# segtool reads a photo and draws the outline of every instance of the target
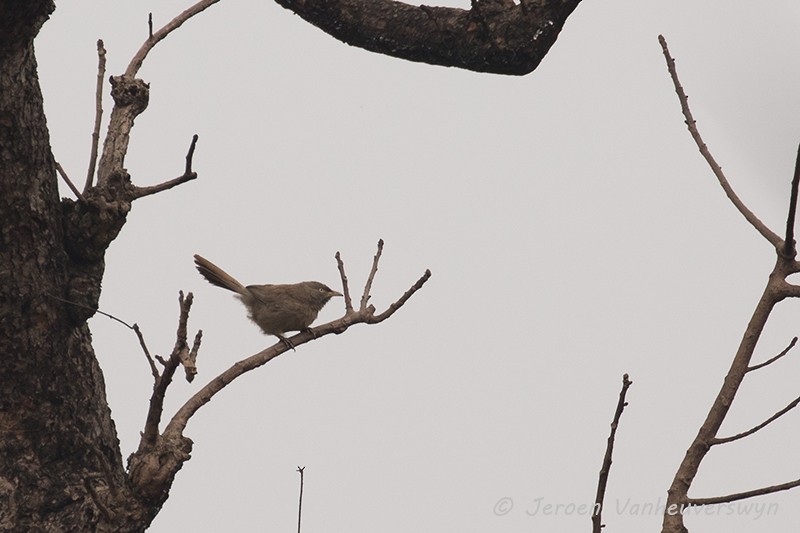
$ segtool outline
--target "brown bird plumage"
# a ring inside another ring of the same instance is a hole
[[[206,259],[198,255],[194,255],[196,267],[200,274],[212,284],[236,293],[248,310],[250,318],[267,334],[276,336],[288,346],[293,347],[283,334],[290,331],[301,331],[307,329],[317,317],[319,312],[333,296],[343,296],[320,282],[309,281],[292,284],[272,284],[243,286],[240,282]]]

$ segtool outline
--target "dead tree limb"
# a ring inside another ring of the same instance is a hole
[[[758,489],[716,497],[706,498],[690,498],[686,501],[687,506],[697,506],[716,505],[774,493],[786,490],[800,486],[800,479],[781,484],[764,487]]]
[[[181,313],[176,344],[170,357],[162,362],[165,368],[155,380],[146,423],[139,448],[129,459],[130,479],[135,491],[146,501],[156,504],[165,501],[175,474],[189,458],[192,442],[183,433],[191,417],[220,391],[243,374],[262,366],[289,349],[286,343],[279,342],[251,356],[237,362],[209,382],[180,407],[159,435],[159,425],[163,415],[163,400],[175,370],[188,353],[192,362],[199,340],[199,335],[193,348],[189,351],[186,336],[186,323],[191,302],[191,292],[185,301],[181,297]],[[380,322],[388,318],[408,300],[430,278],[431,272],[427,269],[422,277],[383,313],[376,315],[374,306],[368,304],[369,295],[367,290],[358,310],[346,307],[344,316],[336,320],[301,332],[290,338],[291,345],[295,347],[331,334],[339,334],[358,323],[372,324]],[[341,255],[337,252],[336,257],[345,294],[349,296],[349,289]],[[377,270],[378,252],[373,262],[373,266],[364,289],[371,287]],[[381,240],[379,250],[383,244]]]
[[[795,346],[798,340],[798,337],[794,337],[790,342],[788,346],[783,350],[775,356],[762,363],[748,367],[747,372],[749,372],[760,369],[773,363],[788,354],[791,349]]]
[[[700,152],[712,170],[726,194],[736,208],[754,228],[776,248],[782,247],[783,243],[780,237],[766,226],[741,200],[733,189],[719,164],[715,160],[701,136],[697,128],[695,120],[688,105],[688,98],[678,78],[674,60],[669,51],[665,38],[659,34],[659,42],[666,60],[669,72],[675,88],[688,129]]]
[[[84,193],[88,191],[92,185],[96,167],[100,133],[103,112],[102,103],[102,95],[106,69],[106,51],[102,40],[97,40],[98,62],[98,69],[96,85],[95,104],[95,120],[92,135],[92,139],[89,162],[86,179],[84,187]]]
[[[474,0],[469,9],[408,4],[392,0],[276,0],[277,3],[340,41],[370,51],[412,61],[459,68],[480,72],[514,75],[524,75],[534,71],[556,40],[568,17],[579,4],[581,0],[527,0],[517,3],[512,0]]]
[[[753,434],[793,409],[800,403],[800,397],[798,397],[785,407],[763,422],[746,431],[729,437],[719,438],[714,438],[709,441],[709,445],[715,445],[727,443],[735,441]]]
[[[775,305],[788,297],[800,297],[800,287],[790,284],[787,280],[788,275],[798,272],[798,263],[795,259],[796,251],[793,243],[787,243],[763,224],[744,204],[735,193],[700,136],[688,104],[686,95],[678,79],[674,61],[663,36],[658,37],[690,134],[732,203],[756,230],[775,247],[776,262],[744,333],[722,385],[693,441],[689,446],[668,490],[661,533],[687,533],[682,513],[669,512],[670,509],[681,509],[693,505],[707,505],[732,501],[787,489],[800,485],[800,480],[719,498],[696,499],[688,497],[688,493],[703,460],[713,445],[738,439],[756,432],[793,408],[791,404],[763,423],[742,434],[720,439],[717,434],[728,413],[745,375],[751,370],[777,360],[782,354],[759,366],[751,367],[750,362],[759,339]],[[794,213],[797,197],[798,169],[794,173],[789,213],[787,220],[787,238],[793,237]]]
[[[600,533],[604,525],[602,522],[602,513],[606,489],[611,466],[616,433],[622,413],[627,405],[626,396],[628,389],[632,384],[627,373],[622,377],[622,387],[620,391],[618,401],[612,421],[610,434],[607,440],[607,445],[599,476],[595,502],[592,515],[592,529],[593,533]]]

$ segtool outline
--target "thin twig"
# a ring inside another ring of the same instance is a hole
[[[102,105],[102,100],[103,86],[105,78],[106,64],[106,52],[102,39],[97,40],[98,66],[98,70],[96,84],[96,111],[93,131],[89,164],[84,190],[86,193],[91,187],[93,182],[98,154],[99,138],[103,112]]]
[[[58,297],[51,294],[46,294],[50,297],[56,300],[73,305],[79,307],[90,310],[96,313],[107,317],[120,323],[129,329],[133,330],[135,328],[126,322],[110,314],[93,307],[82,304],[69,300]]]
[[[143,336],[138,325],[139,324],[134,324],[132,328],[136,334],[139,340],[141,346],[148,361],[149,365],[151,369],[151,373],[155,379],[159,379],[159,373],[154,361],[147,347]]]
[[[760,424],[746,431],[729,437],[719,438],[715,438],[710,441],[708,445],[714,445],[723,444],[735,441],[748,436],[767,426],[769,424],[796,407],[800,402],[800,396],[787,405],[786,407],[782,409]]]
[[[366,309],[370,297],[371,287],[377,272],[379,262],[384,244],[384,240],[379,239],[377,247],[377,251],[374,257],[371,270],[366,282],[360,304],[360,308],[362,311]]]
[[[625,400],[628,389],[632,384],[627,373],[622,377],[622,387],[619,394],[619,397],[614,416],[612,421],[610,434],[607,440],[607,445],[599,476],[595,502],[592,515],[593,533],[600,533],[604,525],[602,522],[602,512],[609,473],[611,468],[615,436],[621,416],[625,408],[628,404]]]
[[[667,63],[668,69],[671,77],[690,133],[696,144],[730,200],[739,211],[754,228],[776,248],[782,246],[782,239],[765,225],[754,213],[747,208],[734,191],[720,167],[715,160],[703,140],[696,126],[696,121],[693,117],[688,104],[688,98],[680,84],[675,66],[675,62],[669,52],[665,38],[660,34],[658,39]]]
[[[154,33],[151,31],[148,39],[144,42],[131,61],[126,70],[125,76],[134,77],[142,65],[145,58],[155,45],[193,16],[201,12],[220,0],[201,0],[174,18],[163,27]]]
[[[425,273],[416,281],[414,285],[403,294],[400,299],[390,305],[387,310],[380,314],[371,316],[365,321],[368,323],[378,323],[388,318],[398,309],[404,305],[406,301],[426,283],[431,276],[431,271],[426,269]]]
[[[192,161],[198,137],[195,133],[186,156],[186,164],[184,174],[173,179],[156,185],[142,187],[134,186],[131,195],[132,199],[136,199],[161,192],[197,178],[197,173],[192,170]]]
[[[794,231],[798,194],[798,185],[800,182],[800,147],[799,145],[796,161],[795,169],[792,181],[790,203],[787,219],[786,234],[783,252],[785,257],[790,258],[796,255],[794,236]]]
[[[739,493],[716,497],[706,498],[690,498],[686,500],[686,506],[699,506],[714,505],[736,501],[744,499],[773,493],[786,490],[800,486],[800,478],[794,481]]]
[[[185,170],[184,175],[197,175],[192,171],[193,157],[198,139],[199,138],[197,134],[194,134],[191,141],[190,146],[185,159]]]
[[[353,311],[352,300],[349,289],[349,285],[347,276],[345,272],[344,264],[339,251],[336,251],[335,257],[340,275],[343,289],[343,297],[344,295],[346,313],[349,313]]]
[[[759,369],[768,365],[776,361],[786,355],[796,344],[798,340],[798,337],[794,337],[786,348],[778,354],[770,359],[762,363],[748,367],[747,372],[753,371]]]
[[[300,489],[299,493],[298,516],[298,533],[300,533],[301,527],[302,505],[303,494],[304,484],[304,471],[305,467],[298,466],[296,471],[300,473]]]
[[[148,15],[148,33],[149,37],[147,38],[152,39],[153,37],[153,15],[151,11]]]
[[[85,200],[82,194],[73,183],[68,176],[59,162],[55,162],[57,172],[80,201],[85,202]]]

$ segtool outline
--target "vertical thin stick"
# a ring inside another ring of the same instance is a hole
[[[367,304],[370,298],[371,287],[377,272],[379,261],[382,254],[384,243],[383,239],[379,239],[377,246],[377,251],[374,257],[371,270],[366,282],[360,305],[360,309],[363,310],[367,308]]]
[[[298,515],[298,526],[297,531],[300,533],[301,527],[302,505],[303,494],[304,480],[304,471],[305,467],[299,467],[298,465],[297,470],[300,474],[300,490],[299,494]]]
[[[91,188],[95,171],[98,152],[99,137],[103,111],[102,106],[102,93],[106,67],[106,52],[103,41],[101,39],[97,41],[98,65],[98,69],[96,87],[96,108],[95,121],[92,136],[91,150],[88,170],[83,192],[85,193]]]
[[[622,412],[627,404],[625,400],[628,389],[632,383],[629,379],[628,374],[623,374],[623,382],[614,416],[611,425],[611,430],[607,442],[607,446],[599,477],[595,503],[592,514],[593,533],[600,533],[604,526],[602,523],[602,510],[608,478],[612,461],[613,450],[616,432]]]
[[[794,236],[794,231],[798,194],[798,184],[800,181],[800,148],[799,146],[794,174],[791,187],[791,195],[788,215],[787,220],[786,235],[784,243],[784,255],[787,257],[792,257],[795,251]]]

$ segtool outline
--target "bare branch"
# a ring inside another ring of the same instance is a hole
[[[220,0],[202,0],[184,11],[156,32],[152,33],[152,14],[150,18],[150,36],[142,45],[133,58],[127,68],[125,74],[126,77],[134,77],[142,65],[145,58],[155,45],[193,16],[203,11]]]
[[[348,279],[345,272],[344,264],[339,251],[336,251],[335,257],[340,275],[342,283],[344,300],[345,300],[345,305],[346,313],[350,313],[353,311],[352,300],[349,289]]]
[[[92,139],[88,171],[84,187],[84,192],[88,191],[92,185],[96,167],[100,132],[103,111],[102,106],[102,96],[106,67],[106,52],[102,39],[97,40],[98,64],[98,69],[96,85],[96,112],[94,126],[92,134]]]
[[[394,0],[276,0],[278,4],[290,10],[308,22],[347,44],[390,56],[437,65],[451,66],[475,71],[514,75],[525,75],[535,70],[556,40],[567,19],[581,0],[527,0],[522,4],[509,0],[477,0],[470,2],[471,9],[431,6],[412,5]]]
[[[658,38],[667,63],[668,69],[681,105],[688,129],[700,151],[712,170],[729,199],[750,224],[775,247],[780,249],[783,243],[780,237],[766,226],[753,212],[749,210],[736,194],[728,181],[721,168],[714,159],[696,127],[696,121],[693,117],[688,104],[688,98],[680,84],[675,66],[675,62],[669,52],[665,38],[660,34]]]
[[[602,522],[602,512],[609,473],[612,462],[613,450],[616,431],[618,427],[620,419],[625,407],[628,405],[625,400],[628,389],[632,384],[627,373],[622,377],[622,387],[619,394],[619,398],[611,425],[611,430],[607,441],[607,445],[599,476],[598,484],[594,508],[592,515],[593,533],[600,533],[604,525]]]
[[[798,185],[800,182],[800,146],[799,146],[796,160],[796,164],[791,187],[790,204],[787,218],[786,235],[784,242],[784,246],[783,250],[784,256],[793,258],[796,254],[796,244],[794,240],[794,231],[798,194]]]
[[[384,244],[383,240],[379,239],[377,247],[377,251],[374,257],[371,270],[366,281],[360,304],[360,309],[362,310],[366,309],[369,301],[372,284],[376,275],[380,258],[381,257]]]
[[[762,363],[748,367],[747,372],[753,371],[759,369],[768,365],[776,361],[786,355],[796,344],[798,340],[798,337],[794,337],[786,348],[778,354],[770,359]]]
[[[186,165],[184,174],[173,179],[153,186],[139,187],[133,185],[132,199],[136,199],[161,192],[172,188],[183,183],[193,180],[197,178],[197,173],[192,170],[192,161],[196,145],[199,136],[195,134],[192,139],[186,158]]]
[[[187,339],[187,327],[189,314],[193,300],[193,296],[191,292],[185,296],[181,290],[179,296],[180,315],[176,337],[176,342],[170,357],[166,360],[161,359],[164,369],[161,375],[155,377],[154,383],[144,430],[140,441],[139,452],[154,447],[159,436],[159,426],[161,419],[166,392],[177,368],[188,355],[183,352],[188,352]],[[191,350],[196,353],[199,348],[199,334],[195,339],[195,344]]]
[[[396,311],[405,304],[406,301],[427,282],[431,275],[431,270],[426,270],[424,274],[416,281],[414,285],[403,294],[397,301],[390,305],[388,309],[379,315],[370,315],[366,322],[370,324],[378,323],[383,321],[390,317]]]
[[[279,342],[251,356],[237,362],[212,380],[196,393],[178,410],[164,429],[163,436],[169,439],[181,436],[189,420],[200,408],[211,400],[215,395],[238,377],[265,364],[288,350],[290,346],[296,347],[329,334],[339,334],[345,331],[351,326],[359,323],[372,324],[380,322],[388,318],[408,300],[416,291],[420,289],[430,276],[428,269],[423,276],[396,302],[380,315],[375,316],[372,306],[363,309],[346,311],[343,317],[312,329],[306,329],[288,339],[289,343]],[[340,254],[336,254],[341,273],[344,269]]]
[[[149,37],[147,38],[152,39],[153,37],[153,16],[151,11],[148,15],[148,33]]]
[[[58,173],[79,200],[85,202],[85,199],[82,194],[73,183],[69,178],[60,163],[56,162],[56,169]]]
[[[143,335],[140,330],[138,324],[134,324],[132,328],[136,334],[139,340],[141,346],[151,369],[151,373],[156,381],[159,377],[159,373],[154,361],[146,345]]]
[[[304,471],[305,467],[298,466],[297,471],[300,475],[300,487],[298,509],[298,533],[300,533],[301,529],[302,505],[303,494],[304,484]]]
[[[800,396],[787,405],[786,407],[782,409],[760,424],[746,431],[729,437],[721,438],[714,438],[709,441],[709,445],[715,445],[727,443],[735,441],[748,436],[767,426],[769,424],[796,407],[800,402]]]
[[[186,357],[181,359],[181,364],[184,366],[187,382],[192,382],[196,374],[197,374],[196,361],[202,338],[202,330],[198,330],[194,340],[192,348]]]
[[[731,502],[753,497],[769,494],[786,490],[800,486],[800,479],[789,482],[761,488],[749,491],[722,496],[707,498],[690,498],[686,500],[686,505],[693,506],[699,506],[714,505]]]

